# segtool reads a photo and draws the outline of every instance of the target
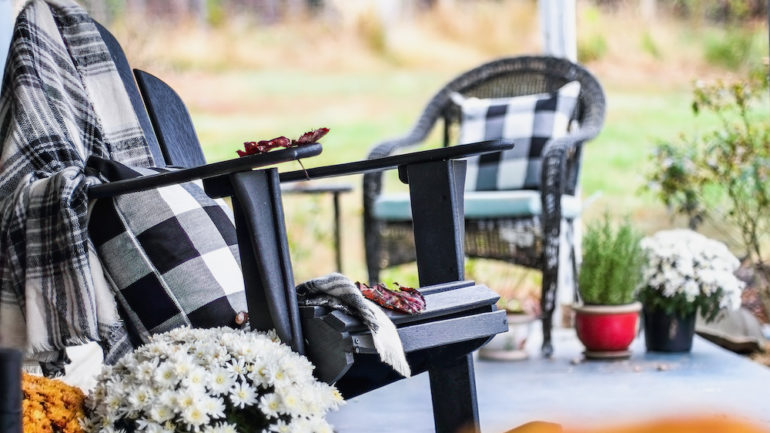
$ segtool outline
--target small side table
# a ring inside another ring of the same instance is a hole
[[[335,253],[336,267],[338,272],[342,273],[341,239],[340,228],[341,223],[339,197],[343,193],[348,193],[352,191],[353,187],[348,184],[321,184],[317,185],[309,184],[306,185],[300,184],[284,187],[281,190],[283,194],[332,194],[333,200],[334,245]]]

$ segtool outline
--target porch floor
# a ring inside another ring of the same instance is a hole
[[[643,337],[633,341],[631,359],[619,361],[576,361],[582,359],[582,348],[572,329],[558,329],[554,335],[555,354],[550,360],[539,356],[540,337],[530,338],[527,348],[531,356],[525,361],[503,362],[476,360],[476,381],[482,432],[497,433],[534,420],[552,421],[571,426],[602,426],[660,417],[682,415],[724,414],[770,428],[770,369],[721,348],[696,336],[691,354],[645,353]],[[351,400],[339,411],[327,417],[339,433],[434,432],[428,375],[422,374],[407,380],[403,380]]]

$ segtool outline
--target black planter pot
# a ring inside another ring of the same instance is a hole
[[[695,327],[695,312],[685,316],[670,315],[660,310],[650,311],[645,307],[643,310],[646,347],[648,351],[671,352],[688,352],[691,350]]]

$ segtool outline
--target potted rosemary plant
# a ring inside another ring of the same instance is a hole
[[[586,348],[585,356],[591,358],[610,358],[627,357],[630,353],[627,348],[636,336],[641,304],[635,301],[635,293],[640,281],[644,255],[640,246],[641,234],[635,231],[627,218],[614,228],[609,214],[605,214],[601,220],[589,225],[582,241],[583,255],[578,281],[578,292],[581,300],[575,307],[575,326],[578,337]]]

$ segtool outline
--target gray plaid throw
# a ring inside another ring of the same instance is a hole
[[[325,276],[306,281],[296,287],[301,305],[309,305],[322,306],[343,311],[361,320],[371,333],[375,348],[379,355],[381,360],[389,365],[396,371],[405,377],[411,377],[411,371],[396,327],[382,308],[365,298],[361,292],[350,279],[340,273],[332,273]]]
[[[114,336],[118,318],[109,288],[97,281],[91,273],[100,271],[89,266],[89,255],[92,251],[87,232],[88,211],[87,186],[97,180],[84,176],[84,162],[91,154],[137,166],[148,166],[153,162],[127,94],[106,47],[93,23],[84,10],[70,0],[34,0],[27,4],[17,19],[7,62],[0,101],[0,345],[26,349],[29,356],[46,361],[54,359],[58,350],[68,346]]]

